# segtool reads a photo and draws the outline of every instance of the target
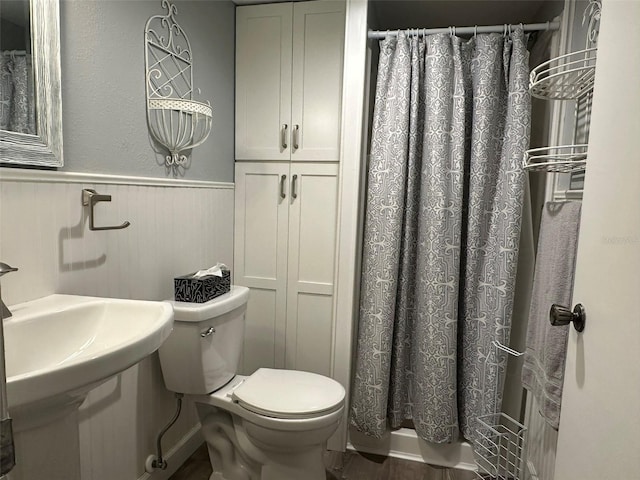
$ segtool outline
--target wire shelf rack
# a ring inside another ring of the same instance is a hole
[[[478,468],[476,474],[478,478],[485,480],[521,480],[523,454],[527,429],[523,425],[504,413],[495,414],[478,417],[479,426],[477,430],[479,438],[475,445],[476,463]]]
[[[594,85],[597,48],[595,47],[570,53],[554,58],[539,65],[532,70],[530,76],[530,92],[532,96],[543,99],[562,100],[568,100],[577,99],[591,92]]]
[[[587,154],[587,144],[577,144],[575,145],[553,146],[530,149],[525,152],[523,160],[523,169],[531,171],[539,171],[561,173],[583,172],[586,168]]]
[[[583,25],[587,23],[585,49],[558,56],[539,65],[531,71],[529,90],[532,96],[546,100],[574,100],[575,119],[573,145],[564,145],[530,149],[525,152],[523,160],[523,168],[530,171],[539,171],[569,174],[586,171],[587,145],[579,142],[587,142],[595,77],[597,53],[597,44],[601,14],[601,0],[589,0],[583,15]]]
[[[477,466],[476,477],[483,480],[522,480],[523,468],[522,469],[527,428],[523,425],[505,413],[499,412],[477,417],[476,439],[474,443],[474,452]],[[512,356],[519,357],[524,354],[507,347],[496,340],[492,342],[496,354],[504,352]],[[491,355],[487,355],[484,368],[486,373]],[[495,396],[498,392],[496,385]]]

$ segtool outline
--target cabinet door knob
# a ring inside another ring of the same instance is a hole
[[[282,175],[280,181],[280,196],[283,200],[286,196],[285,191],[285,182],[287,177],[286,175]]]
[[[299,131],[300,127],[297,123],[293,128],[293,148],[297,150],[299,147]]]
[[[287,149],[287,142],[286,144],[287,138],[286,139],[287,135],[288,126],[287,124],[283,124],[281,130],[281,146],[283,150]]]
[[[570,324],[568,323],[573,323],[574,327],[578,332],[582,332],[584,330],[586,319],[586,315],[584,307],[582,304],[576,304],[572,312],[569,308],[554,303],[551,307],[549,315],[550,322],[552,326],[562,326]]]

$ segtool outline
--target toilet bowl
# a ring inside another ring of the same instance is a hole
[[[325,473],[322,458],[325,442],[335,432],[343,416],[345,391],[339,383],[327,377],[308,372],[262,368],[249,376],[236,375],[240,356],[244,330],[244,320],[249,291],[246,287],[233,286],[230,292],[203,304],[174,302],[174,330],[159,351],[164,379],[167,389],[187,395],[195,402],[213,469],[212,480],[325,480]]]

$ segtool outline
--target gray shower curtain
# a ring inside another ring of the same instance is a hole
[[[468,41],[445,33],[419,38],[400,32],[397,38],[390,36],[381,41],[368,181],[356,370],[352,393],[351,424],[364,433],[380,438],[389,427],[398,428],[405,419],[412,419],[418,435],[429,442],[446,443],[458,440],[460,433],[473,442],[478,416],[499,411],[507,359],[493,348],[493,339],[508,344],[517,264],[524,186],[521,161],[530,137],[530,98],[528,92],[528,54],[523,30],[515,29],[509,37],[501,34],[479,34]]]

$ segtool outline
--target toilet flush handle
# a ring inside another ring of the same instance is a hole
[[[216,331],[214,327],[210,327],[206,330],[204,331],[199,335],[203,338],[204,338],[211,335],[215,333]]]

